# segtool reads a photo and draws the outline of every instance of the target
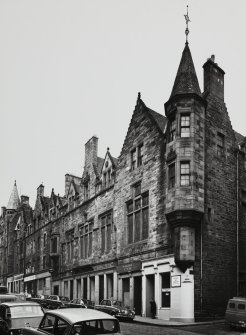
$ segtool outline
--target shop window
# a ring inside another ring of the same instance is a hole
[[[180,124],[180,134],[181,138],[185,138],[190,137],[190,115],[184,114],[185,115],[181,115]]]
[[[161,307],[166,308],[170,308],[171,304],[171,284],[170,286],[171,281],[170,278],[171,280],[170,272],[165,272],[159,275],[161,275]]]
[[[129,244],[143,240],[148,238],[149,220],[149,193],[147,192],[136,196],[134,192],[134,198],[126,204],[127,213],[128,237],[128,242]]]
[[[168,182],[169,188],[173,188],[175,185],[175,163],[171,164],[170,164],[168,168],[168,178],[169,184]]]
[[[93,226],[93,220],[86,222],[80,229],[80,257],[83,259],[85,259],[91,256],[92,254],[92,244]]]
[[[103,254],[106,250],[107,251],[111,250],[112,245],[111,241],[112,237],[112,212],[110,212],[100,217],[101,227],[101,250]]]
[[[217,154],[218,156],[222,156],[224,153],[225,140],[225,136],[222,134],[218,132],[217,135]]]
[[[181,162],[180,165],[180,185],[183,186],[189,186],[190,184],[190,163],[188,162]]]

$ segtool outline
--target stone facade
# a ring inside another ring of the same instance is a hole
[[[155,297],[158,318],[188,321],[196,320],[204,316],[223,315],[228,298],[238,294],[246,296],[246,266],[244,261],[246,254],[246,138],[235,132],[232,128],[224,101],[224,72],[214,61],[214,55],[204,64],[204,93],[200,89],[189,47],[186,43],[170,97],[165,104],[165,116],[155,112],[146,106],[139,95],[119,158],[114,159],[107,148],[104,158],[98,157],[98,140],[94,135],[85,145],[85,162],[81,177],[65,174],[65,196],[57,195],[53,189],[49,197],[44,195],[44,185],[39,186],[34,210],[29,206],[28,197],[22,196],[19,203],[16,185],[11,195],[10,208],[3,208],[0,220],[0,282],[8,284],[10,291],[64,295],[70,298],[81,297],[88,298],[98,303],[104,298],[115,298],[135,308],[137,314],[150,316],[150,298]]]

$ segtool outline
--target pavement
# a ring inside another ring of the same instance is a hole
[[[134,322],[141,323],[147,325],[153,325],[167,327],[181,327],[199,325],[206,325],[213,324],[224,323],[225,321],[224,319],[208,321],[198,322],[184,322],[168,320],[157,319],[153,319],[149,317],[135,316],[134,321]]]

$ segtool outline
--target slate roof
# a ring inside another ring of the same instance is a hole
[[[237,144],[241,143],[246,141],[246,137],[235,131],[234,132]]]
[[[166,124],[167,121],[165,116],[154,111],[147,107],[146,108],[147,110],[153,118],[160,129],[162,133],[163,132],[164,132]]]
[[[200,96],[201,96],[201,92],[198,81],[196,73],[191,54],[188,43],[186,43],[184,48],[179,66],[175,80],[170,98],[171,98],[176,95],[189,93],[196,94]]]
[[[16,182],[16,180],[11,194],[9,200],[7,207],[7,209],[12,209],[16,210],[19,207],[20,201],[17,188]]]

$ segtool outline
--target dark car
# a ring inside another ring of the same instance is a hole
[[[119,321],[114,317],[104,313],[97,311],[85,308],[64,308],[66,309],[50,310],[46,311],[46,312],[38,328],[39,329],[27,328],[22,330],[23,335],[68,335],[107,334],[111,334],[120,335],[120,328]]]
[[[7,302],[0,304],[0,325],[1,335],[5,333],[13,335],[20,333],[20,329],[31,326],[37,328],[44,314],[42,307],[38,304],[34,302],[30,301],[24,301],[26,302],[21,301],[17,302]],[[7,330],[6,328],[7,325]]]
[[[133,321],[133,320],[135,316],[135,312],[128,307],[122,305],[122,304],[120,301],[108,299],[103,299],[100,304],[95,306],[94,308],[103,312],[107,313],[116,317],[120,320],[122,320]]]
[[[49,295],[47,299],[43,299],[43,301],[41,301],[41,303],[44,308],[51,309],[65,308],[68,307],[69,301],[69,300],[67,297],[55,295]]]
[[[8,290],[6,286],[4,286],[0,285],[0,294],[7,294],[8,292]]]
[[[68,304],[68,307],[74,308],[78,307],[94,309],[94,302],[90,300],[82,298],[72,299]]]

